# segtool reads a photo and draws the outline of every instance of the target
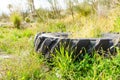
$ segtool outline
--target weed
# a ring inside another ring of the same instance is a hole
[[[20,29],[21,27],[22,18],[20,14],[16,12],[15,12],[11,14],[10,17],[10,18],[12,22],[16,28]]]
[[[65,50],[61,49],[62,52],[59,53],[58,51],[57,54],[54,58],[54,63],[55,67],[53,67],[54,76],[55,74],[57,78],[60,79],[66,80],[67,79],[74,80],[72,79],[79,80],[83,80],[90,79],[94,80],[101,79],[105,80],[112,79],[114,80],[115,78],[115,80],[119,78],[119,72],[118,72],[120,68],[118,57],[114,57],[113,59],[108,59],[104,58],[97,53],[95,51],[94,55],[95,54],[93,57],[89,56],[86,52],[86,54],[83,59],[83,60],[75,62],[72,62],[72,58],[71,55],[68,55],[72,53],[68,53],[66,50],[65,55],[64,53],[63,55],[64,51]]]

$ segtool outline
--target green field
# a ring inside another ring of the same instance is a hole
[[[39,54],[35,52],[34,47],[34,39],[35,35],[39,32],[68,32],[72,33],[71,38],[87,38],[100,37],[101,33],[112,32],[120,32],[120,7],[116,7],[116,8],[110,10],[108,14],[107,13],[107,17],[103,16],[98,17],[98,15],[94,13],[95,14],[85,15],[81,15],[83,14],[76,11],[75,10],[74,18],[69,14],[68,13],[65,17],[53,19],[48,18],[46,21],[39,21],[29,22],[29,19],[27,25],[23,26],[22,24],[19,29],[19,22],[18,25],[6,26],[1,26],[0,29],[0,79],[7,80],[120,80],[120,52],[118,49],[117,54],[117,55],[110,58],[103,58],[105,57],[99,55],[95,52],[94,51],[95,55],[92,57],[88,56],[90,55],[85,55],[83,60],[81,61],[76,61],[74,62],[72,58],[67,54],[73,54],[71,53],[73,52],[69,53],[66,50],[66,55],[61,54],[58,52],[56,56],[53,57],[53,62],[51,63],[47,62],[39,52]],[[13,20],[9,21],[14,24],[14,19],[15,15],[13,15]],[[3,58],[2,54],[8,56],[8,58]],[[62,49],[61,47],[61,51],[62,53]],[[19,15],[16,16],[19,17]],[[16,21],[15,24],[17,23]]]

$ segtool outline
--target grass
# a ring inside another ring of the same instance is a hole
[[[63,50],[63,48],[61,48],[61,53],[57,52],[57,55],[53,57],[53,63],[49,63],[44,59],[42,55],[35,53],[33,43],[35,34],[38,32],[60,32],[58,31],[65,32],[69,32],[73,34],[73,35],[69,37],[75,38],[79,38],[78,37],[82,38],[95,37],[99,37],[101,33],[108,32],[118,32],[120,29],[120,22],[119,17],[117,14],[120,12],[116,13],[116,14],[112,12],[108,15],[108,18],[102,17],[99,18],[95,15],[88,16],[86,17],[79,14],[75,14],[75,18],[74,22],[70,16],[68,16],[63,19],[49,20],[48,22],[36,23],[32,27],[24,29],[18,29],[11,27],[0,27],[0,51],[6,52],[6,54],[9,54],[14,56],[14,58],[8,59],[6,59],[0,62],[0,72],[3,76],[3,80],[119,80],[120,78],[120,64],[119,66],[120,60],[120,53],[118,49],[118,55],[113,57],[110,59],[97,55],[97,53],[92,57],[86,54],[83,60],[74,62],[72,56],[71,58],[72,52],[70,53],[66,50],[64,55]],[[51,69],[51,64],[52,66],[55,65]]]
[[[22,16],[19,14],[21,13],[13,12],[10,17],[11,22],[13,23],[16,28],[20,29],[21,28]]]
[[[66,79],[73,80],[100,80],[98,79],[105,80],[110,80],[108,79],[115,80],[119,80],[119,73],[120,75],[119,71],[120,67],[119,62],[119,55],[116,57],[112,59],[106,59],[96,54],[95,53],[94,57],[91,58],[90,56],[86,55],[85,55],[83,60],[79,62],[72,62],[70,56],[69,58],[65,58],[69,55],[65,55],[64,57],[60,57],[63,55],[58,55],[56,60],[56,57],[55,59],[55,63],[56,65],[53,71],[57,73],[54,73],[58,75],[56,75],[59,79],[66,80]]]

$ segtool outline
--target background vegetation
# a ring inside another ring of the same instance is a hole
[[[48,63],[43,57],[40,53],[38,54],[34,51],[34,47],[33,43],[35,34],[39,32],[67,32],[72,33],[71,38],[84,38],[99,37],[101,33],[112,32],[120,32],[120,1],[118,0],[85,0],[81,3],[80,4],[78,0],[66,0],[65,2],[67,6],[67,9],[61,9],[61,6],[57,6],[59,3],[55,0],[48,0],[51,6],[51,10],[44,9],[38,8],[40,9],[35,9],[34,0],[27,0],[28,2],[28,10],[24,11],[23,11],[19,9],[13,9],[14,7],[12,4],[8,5],[9,10],[11,11],[10,15],[2,14],[0,17],[1,22],[0,27],[0,57],[0,70],[0,78],[4,80],[119,80],[120,78],[120,54],[119,50],[117,51],[118,55],[117,56],[113,56],[109,59],[104,58],[103,56],[99,56],[95,51],[95,55],[91,58],[90,56],[86,55],[85,55],[83,60],[74,62],[70,55],[68,55],[73,53],[69,53],[66,49],[65,54],[63,54],[63,48],[61,48],[61,53],[58,52],[56,56],[53,57],[53,61],[52,63]],[[9,58],[3,58],[2,54],[9,56]],[[4,23],[6,24],[1,24]]]

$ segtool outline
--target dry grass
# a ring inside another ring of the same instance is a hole
[[[67,64],[70,58],[68,55],[64,56],[59,55],[55,58],[56,60],[54,64],[57,65],[51,71],[47,72],[46,71],[47,67],[46,69],[43,67],[47,66],[43,63],[47,64],[40,55],[36,55],[33,44],[35,34],[38,32],[57,32],[61,31],[73,33],[72,34],[71,38],[82,38],[99,37],[100,34],[106,32],[115,32],[120,29],[120,27],[115,28],[117,27],[113,26],[116,24],[119,26],[115,21],[118,17],[120,12],[119,9],[113,9],[115,10],[111,10],[107,17],[98,17],[97,15],[81,16],[82,15],[76,13],[74,16],[74,22],[73,20],[71,16],[71,15],[66,17],[63,19],[50,19],[46,22],[36,23],[31,24],[32,26],[33,27],[29,27],[20,30],[15,28],[1,27],[0,30],[0,49],[1,49],[7,53],[5,54],[10,54],[16,57],[11,59],[10,59],[0,62],[0,68],[5,76],[3,78],[7,80],[30,80],[28,79],[35,80],[44,80],[55,79],[59,80],[61,79],[66,80],[64,79],[79,80],[86,80],[84,79],[90,80],[94,80],[98,79],[109,80],[119,79],[120,70],[119,59],[120,54],[112,60],[108,59],[104,59],[104,60],[100,57],[97,56],[93,58],[89,58],[86,54],[85,60],[81,62],[75,63],[69,62],[69,64]],[[89,59],[90,60],[94,62],[92,64],[88,64]],[[68,58],[65,57],[67,56]]]

